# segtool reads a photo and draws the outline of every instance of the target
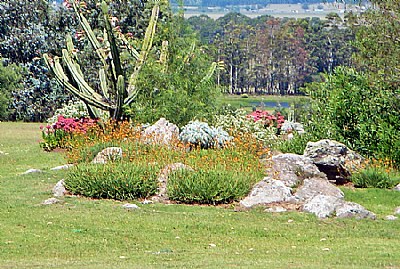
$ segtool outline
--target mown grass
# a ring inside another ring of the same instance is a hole
[[[399,206],[400,194],[392,191],[375,189],[345,190],[348,199],[362,204],[379,215],[377,220],[317,220],[313,215],[300,213],[269,214],[260,209],[244,212],[236,212],[231,206],[225,207],[171,205],[154,204],[140,205],[141,209],[136,211],[127,211],[120,206],[124,203],[108,200],[94,200],[78,197],[65,197],[62,204],[43,206],[39,204],[51,196],[51,187],[64,176],[65,172],[50,172],[49,168],[65,163],[61,153],[48,153],[41,151],[37,143],[40,138],[39,124],[0,123],[0,150],[10,154],[0,156],[0,268],[400,268],[400,256],[398,252],[400,245],[400,221],[385,221],[384,216],[393,212],[394,207]],[[19,175],[30,168],[43,169],[45,173],[29,175]]]

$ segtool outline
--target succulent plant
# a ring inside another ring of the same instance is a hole
[[[220,127],[216,128],[212,126],[209,126],[207,122],[202,122],[195,120],[197,121],[191,121],[190,123],[183,127],[181,132],[178,138],[183,142],[194,146],[198,146],[204,149],[222,147],[233,138],[230,135]]]

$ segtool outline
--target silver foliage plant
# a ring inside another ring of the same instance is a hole
[[[182,128],[179,138],[182,142],[195,146],[199,146],[204,149],[213,148],[222,148],[228,142],[234,138],[228,134],[222,127],[217,127],[209,126],[208,123],[195,120],[197,121],[192,121]]]

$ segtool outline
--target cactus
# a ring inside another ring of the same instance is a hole
[[[108,12],[108,6],[104,0],[101,5],[105,24],[104,29],[104,41],[100,43],[87,20],[74,1],[70,2],[87,37],[92,46],[95,53],[103,65],[99,72],[100,88],[99,92],[95,91],[85,80],[76,56],[74,53],[75,50],[72,42],[72,38],[68,35],[66,39],[67,48],[62,50],[62,57],[56,56],[52,58],[47,54],[43,55],[45,62],[59,83],[63,85],[66,89],[79,98],[87,105],[91,117],[99,117],[99,110],[104,110],[109,112],[110,118],[117,120],[123,118],[123,107],[128,105],[134,101],[138,93],[138,89],[136,87],[137,79],[142,67],[146,60],[152,47],[159,11],[159,5],[157,1],[152,10],[152,14],[142,43],[140,52],[131,46],[122,34],[115,33],[112,28]],[[133,72],[129,75],[124,72],[120,59],[120,51],[118,46],[118,42],[125,46],[131,56],[136,60]]]

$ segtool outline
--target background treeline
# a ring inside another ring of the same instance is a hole
[[[276,18],[269,16],[263,16],[252,19],[238,13],[230,13],[214,21],[206,15],[188,18],[188,23],[199,33],[202,44],[207,45],[207,50],[213,57],[214,61],[224,61],[225,69],[218,74],[217,83],[224,88],[226,92],[233,93],[282,94],[299,94],[304,83],[314,81],[321,72],[330,73],[337,66],[348,66],[351,61],[351,56],[354,51],[350,43],[354,38],[353,30],[345,25],[344,21],[336,14],[329,14],[325,20],[317,18],[292,19],[286,18]]]
[[[269,4],[293,4],[304,3],[309,4],[325,2],[335,2],[332,0],[325,1],[317,0],[185,0],[183,5],[208,7],[213,6],[221,6],[221,7],[237,5],[260,5],[265,6]],[[177,5],[181,1],[177,0],[171,0],[171,4]]]

